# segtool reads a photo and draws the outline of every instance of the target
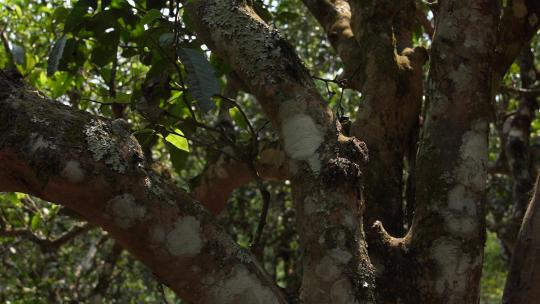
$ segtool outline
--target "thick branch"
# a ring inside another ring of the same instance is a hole
[[[264,112],[277,131],[287,156],[295,200],[300,239],[303,250],[303,284],[301,298],[308,303],[323,303],[337,301],[336,296],[346,302],[371,300],[373,285],[373,275],[365,247],[360,223],[362,203],[358,186],[361,166],[367,156],[365,146],[357,139],[340,135],[341,127],[332,112],[318,92],[309,74],[302,65],[289,43],[284,40],[276,30],[264,23],[245,2],[226,0],[191,1],[187,7],[197,32],[211,49],[229,63],[261,104]],[[330,275],[323,269],[332,269]]]
[[[281,293],[250,254],[239,248],[222,229],[216,226],[206,210],[172,183],[144,168],[140,146],[125,128],[125,124],[118,121],[110,122],[47,100],[20,83],[11,81],[0,72],[0,191],[18,191],[32,194],[45,200],[57,202],[75,210],[91,222],[107,230],[119,243],[150,268],[157,277],[188,302],[207,303],[229,303],[248,302],[252,299],[257,299],[262,303],[285,303]]]
[[[362,57],[358,55],[362,52],[353,34],[351,27],[351,10],[348,0],[303,0],[303,2],[313,15],[324,28],[329,40],[344,64],[345,72],[342,78],[346,79],[348,85],[357,90],[361,88],[360,77],[355,76],[362,67],[363,63]]]
[[[510,66],[518,56],[521,50],[525,45],[529,45],[529,42],[536,33],[540,26],[540,2],[536,0],[515,0],[508,1],[506,7],[504,7],[502,17],[500,23],[494,61],[494,78],[495,84],[494,91],[498,88],[500,81]]]
[[[415,252],[414,260],[420,272],[410,277],[418,282],[420,296],[414,301],[424,303],[474,303],[478,301],[479,284],[481,272],[485,231],[484,208],[487,172],[488,126],[491,93],[490,89],[491,65],[496,33],[498,13],[497,1],[470,1],[456,0],[439,2],[436,32],[433,41],[429,79],[427,108],[423,134],[417,160],[416,210],[413,224],[410,250]]]

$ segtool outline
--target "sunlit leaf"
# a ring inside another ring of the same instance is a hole
[[[243,129],[247,129],[248,125],[245,119],[241,113],[238,109],[234,107],[229,109],[229,113],[234,122],[241,128]]]
[[[41,223],[42,219],[39,213],[35,213],[32,217],[31,222],[31,229],[33,230],[37,230],[39,227]]]
[[[166,141],[173,145],[177,148],[184,151],[189,152],[189,144],[187,140],[183,135],[182,131],[178,129],[175,129],[173,133],[168,134],[165,138]]]

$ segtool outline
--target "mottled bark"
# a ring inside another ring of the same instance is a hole
[[[497,1],[477,1],[459,0],[440,2],[435,35],[433,42],[427,92],[427,104],[426,117],[417,162],[416,212],[410,234],[409,252],[412,264],[418,267],[409,275],[418,288],[418,297],[413,303],[478,303],[479,287],[482,265],[485,232],[484,207],[487,167],[487,141],[489,112],[491,64],[495,45],[498,13]]]
[[[301,298],[307,303],[345,303],[357,301],[362,303],[371,301],[374,284],[369,259],[366,252],[361,222],[362,209],[361,190],[359,186],[362,165],[367,157],[364,144],[357,139],[341,135],[341,126],[318,92],[309,74],[302,65],[288,42],[274,29],[263,22],[245,2],[208,0],[190,2],[187,7],[196,31],[212,50],[229,63],[260,103],[264,112],[278,133],[287,157],[297,214],[298,229],[303,257],[303,278]]]
[[[503,8],[498,35],[497,43],[495,51],[495,57],[493,61],[492,88],[492,97],[497,92],[502,80],[508,69],[517,57],[524,46],[528,45],[533,36],[540,27],[540,2],[536,0],[511,0],[506,2],[506,6]]]
[[[404,20],[412,17],[414,11],[410,9],[411,3],[393,3],[381,1],[352,1],[353,17],[353,31],[357,40],[363,51],[360,55],[364,58],[365,65],[358,72],[363,81],[361,91],[365,98],[358,111],[357,118],[352,127],[352,135],[364,139],[370,150],[370,160],[366,174],[365,191],[367,209],[365,222],[369,227],[377,220],[381,221],[388,232],[395,236],[404,235],[403,216],[403,172],[404,158],[407,154],[420,112],[422,97],[422,66],[427,59],[427,54],[423,48],[404,48],[410,44],[410,24]],[[399,38],[400,46],[396,46],[393,39],[396,34]],[[402,52],[396,53],[398,48],[403,48]]]
[[[303,2],[324,29],[328,37],[329,41],[343,62],[345,71],[341,78],[346,80],[348,86],[356,89],[360,88],[362,84],[362,80],[357,76],[360,69],[363,69],[364,61],[360,54],[363,52],[354,37],[351,27],[351,8],[348,0],[303,0]]]
[[[540,266],[537,262],[539,258],[538,249],[540,245],[540,204],[538,201],[540,198],[540,175],[538,176],[534,190],[534,194],[526,211],[515,248],[509,273],[507,279],[503,299],[503,303],[508,304],[525,304],[537,302],[540,297]]]
[[[108,231],[112,237],[138,259],[149,267],[159,280],[168,286],[186,301],[200,303],[285,303],[283,296],[252,255],[238,247],[223,229],[215,225],[213,219],[203,207],[169,181],[144,167],[144,161],[139,145],[129,132],[123,120],[108,121],[47,100],[34,90],[11,80],[2,72],[0,76],[0,191],[14,191],[28,193],[73,209],[94,224]]]
[[[522,219],[528,204],[529,198],[529,194],[533,186],[533,181],[530,150],[529,144],[531,128],[531,123],[534,118],[537,107],[537,98],[532,96],[523,96],[518,99],[518,107],[514,114],[509,116],[503,126],[503,130],[505,155],[510,174],[513,179],[513,189],[512,193],[513,201],[513,206],[508,219],[505,219],[505,223],[501,223],[500,228],[497,232],[506,249],[510,253],[512,252]],[[534,61],[534,57],[530,48],[523,48],[518,61],[520,68],[520,76],[522,87],[526,89],[533,85],[536,80]]]
[[[395,281],[394,260],[388,259],[388,248],[374,242],[378,232],[370,227],[379,219],[391,235],[404,236],[403,191],[403,180],[404,158],[417,147],[415,141],[422,100],[422,66],[427,60],[427,51],[422,48],[410,49],[415,9],[414,1],[387,2],[383,1],[309,1],[305,0],[305,4],[325,29],[329,39],[343,61],[345,68],[345,77],[350,87],[363,93],[364,99],[351,130],[353,135],[364,140],[369,147],[370,158],[365,175],[365,193],[366,203],[365,224],[367,228],[367,238],[370,248],[370,256],[378,269],[377,289],[379,300],[393,301],[400,284]],[[346,72],[355,69],[352,74]]]

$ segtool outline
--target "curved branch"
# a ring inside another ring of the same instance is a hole
[[[500,22],[497,43],[495,50],[495,56],[493,62],[492,91],[492,97],[497,92],[502,80],[508,69],[517,57],[524,46],[529,45],[530,41],[540,27],[540,2],[536,0],[517,0],[513,1],[508,1],[506,6],[503,9],[502,16]]]
[[[285,303],[283,295],[252,256],[238,247],[199,204],[168,180],[145,168],[140,146],[125,128],[124,124],[99,118],[44,99],[19,82],[12,81],[0,72],[0,191],[15,191],[29,193],[48,201],[52,201],[66,206],[81,214],[90,222],[107,230],[113,238],[138,259],[148,266],[157,277],[188,302],[207,303],[230,303],[247,302],[241,299],[257,299],[262,303]]]

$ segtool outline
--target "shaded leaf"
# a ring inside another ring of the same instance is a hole
[[[160,45],[165,46],[171,45],[174,41],[174,39],[175,35],[172,33],[165,33],[161,35],[160,34],[159,41]]]
[[[25,52],[22,46],[13,43],[11,47],[11,52],[15,61],[16,65],[17,64],[23,65],[25,62]]]
[[[189,153],[183,150],[181,150],[177,148],[171,144],[167,143],[166,145],[168,150],[170,154],[170,159],[173,166],[176,172],[180,174],[181,170],[185,167]]]
[[[52,76],[58,69],[59,64],[63,54],[64,48],[66,44],[67,38],[64,34],[63,36],[58,39],[55,43],[49,55],[48,61],[47,72],[47,76]]]
[[[155,9],[150,9],[141,20],[140,23],[145,25],[150,24],[155,20],[161,17],[161,13],[159,10]]]
[[[203,112],[207,112],[216,106],[211,97],[220,93],[220,84],[219,80],[215,75],[214,69],[202,52],[194,49],[184,48],[178,49],[178,54],[184,66],[187,73],[187,77],[188,89],[192,96],[197,100],[199,107]]]

